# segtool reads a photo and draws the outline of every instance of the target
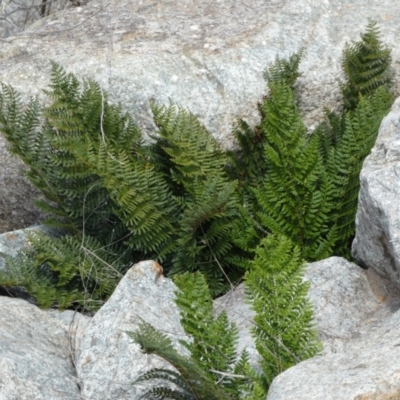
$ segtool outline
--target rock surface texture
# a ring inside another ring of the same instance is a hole
[[[323,106],[337,107],[339,96],[337,79],[341,74],[341,55],[345,42],[358,39],[369,18],[376,20],[381,28],[383,41],[391,48],[396,72],[400,72],[400,49],[398,45],[400,34],[400,3],[392,0],[348,0],[182,0],[178,1],[130,0],[94,0],[85,6],[57,13],[38,21],[25,32],[3,40],[0,49],[0,81],[10,84],[26,95],[42,95],[41,90],[49,83],[50,58],[78,76],[94,78],[109,92],[111,101],[119,102],[134,115],[145,133],[150,133],[154,128],[149,109],[149,98],[163,104],[170,99],[192,111],[225,147],[232,146],[231,128],[238,117],[243,117],[253,124],[258,121],[257,103],[267,93],[262,71],[278,56],[285,57],[304,47],[305,52],[301,68],[303,75],[299,81],[302,102],[301,107],[309,127],[315,126],[321,117]],[[28,226],[38,218],[31,209],[30,201],[34,194],[19,175],[20,164],[9,158],[0,139],[0,202],[1,216],[0,232]],[[16,202],[10,201],[13,195]]]
[[[400,297],[381,297],[378,293],[384,289],[384,283],[375,276],[368,276],[367,272],[356,265],[338,257],[334,257],[310,264],[307,268],[306,279],[310,281],[309,296],[314,306],[316,323],[324,348],[323,354],[303,362],[287,370],[275,378],[266,400],[394,400],[400,398],[400,339],[398,333],[400,329]]]
[[[72,359],[75,355],[71,351],[72,345],[78,343],[82,331],[88,322],[88,318],[70,311],[63,313],[44,311],[23,300],[4,297],[0,297],[0,399],[36,400],[63,399],[61,400],[81,399],[78,384],[78,380]]]
[[[77,374],[81,382],[81,394],[84,399],[105,399],[109,400],[136,399],[140,397],[140,388],[131,384],[139,375],[152,368],[168,368],[168,364],[157,357],[141,353],[139,346],[132,343],[132,339],[124,332],[129,331],[136,331],[139,323],[143,320],[156,327],[171,338],[175,347],[183,354],[187,354],[178,342],[179,339],[187,339],[180,322],[179,311],[174,302],[174,292],[177,288],[172,281],[159,275],[163,269],[154,261],[144,261],[131,268],[121,281],[108,301],[96,314],[83,334],[77,354],[76,362]]]
[[[71,311],[59,312],[55,310],[44,311],[21,299],[14,299],[0,296],[0,399],[41,400],[138,399],[145,386],[133,386],[132,382],[143,372],[156,367],[167,367],[166,363],[154,356],[142,354],[139,348],[125,332],[136,330],[141,318],[171,336],[174,345],[182,354],[186,354],[184,349],[178,344],[178,340],[187,338],[180,324],[178,310],[173,300],[176,287],[171,280],[159,276],[161,266],[152,261],[144,261],[132,267],[123,278],[106,304],[91,318]]]
[[[374,269],[383,276],[387,277],[400,288],[400,172],[400,97],[394,104],[390,113],[382,122],[376,143],[370,154],[365,160],[360,177],[361,185],[358,210],[356,220],[356,238],[353,244],[352,250],[355,257],[361,264]]]

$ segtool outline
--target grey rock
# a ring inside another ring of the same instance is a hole
[[[333,400],[352,399],[357,400],[366,399],[398,399],[400,394],[399,382],[400,354],[400,345],[398,335],[400,327],[400,311],[393,313],[388,309],[382,309],[380,315],[375,316],[375,324],[369,326],[368,332],[363,334],[360,338],[355,338],[348,340],[339,353],[332,353],[305,361],[285,371],[276,378],[271,386],[267,399],[272,400]]]
[[[363,266],[372,268],[381,275],[387,278],[400,289],[400,205],[399,201],[400,189],[400,97],[394,104],[390,113],[382,122],[376,143],[371,152],[364,162],[360,177],[361,186],[359,196],[358,211],[356,217],[356,235],[352,248],[353,255]]]
[[[88,318],[70,311],[63,312],[55,311],[44,311],[23,300],[0,297],[0,399],[37,400],[47,400],[52,399],[63,400],[80,399],[80,392],[73,361],[75,357],[74,348],[79,341],[83,330],[88,322]]]
[[[370,280],[376,280],[375,276],[369,279],[367,272],[356,265],[340,257],[332,257],[325,260],[308,264],[306,268],[304,279],[310,282],[310,287],[308,296],[314,307],[315,323],[324,348],[324,354],[340,351],[348,340],[359,336],[360,330],[364,325],[366,320],[372,317],[382,306],[382,301],[387,298],[381,296],[380,288],[377,283],[375,292],[371,287]],[[245,300],[244,285],[240,283],[238,287],[214,301],[214,310],[218,314],[225,309],[230,321],[235,323],[239,331],[238,352],[245,350],[249,351],[251,367],[257,368],[260,357],[255,347],[255,343],[249,329],[254,325],[253,319],[254,312]]]
[[[23,33],[3,40],[0,49],[0,81],[10,84],[26,96],[43,95],[41,91],[49,82],[50,58],[78,76],[94,78],[109,92],[111,101],[122,103],[124,108],[132,113],[145,134],[155,131],[147,102],[151,97],[159,103],[176,102],[192,111],[225,147],[233,146],[232,127],[238,117],[243,117],[255,125],[259,119],[257,104],[267,92],[262,72],[278,55],[284,58],[304,46],[305,52],[301,68],[303,75],[299,82],[302,112],[310,129],[321,120],[323,106],[338,108],[340,98],[337,80],[341,75],[341,53],[345,42],[358,39],[369,18],[375,19],[381,27],[383,41],[391,48],[397,75],[400,67],[400,49],[397,44],[400,33],[400,3],[389,0],[354,1],[319,0],[182,0],[178,1],[128,0],[95,0],[84,6],[60,12],[38,21]],[[35,195],[18,176],[19,164],[7,159],[3,149],[0,153],[1,165],[6,165],[14,174],[0,172],[0,206],[3,210],[3,231],[24,227],[35,219],[30,201]],[[8,190],[4,190],[8,176],[13,181]],[[11,192],[16,199],[14,206],[9,202]],[[19,220],[9,217],[17,211]]]
[[[314,308],[315,321],[319,336],[324,346],[324,354],[339,351],[349,339],[359,336],[361,327],[365,324],[365,320],[369,319],[381,307],[381,303],[375,296],[370,284],[365,270],[341,257],[330,257],[328,259],[308,264],[304,279],[310,282],[309,296]]]
[[[8,146],[0,133],[0,228],[0,233],[12,231],[21,228],[27,227],[38,221],[43,215],[32,202],[41,198],[40,194],[30,183],[24,176],[26,169],[21,161],[10,155],[6,148]]]
[[[250,332],[250,328],[254,325],[253,318],[255,314],[248,303],[245,300],[245,288],[243,284],[239,284],[235,289],[230,291],[213,302],[215,315],[219,315],[222,311],[226,312],[230,322],[233,323],[237,326],[239,334],[237,348],[238,356],[245,350],[249,353],[249,362],[252,368],[259,369],[260,355],[256,349],[254,340]]]
[[[305,277],[311,282],[309,295],[313,303],[317,328],[324,346],[324,351],[321,355],[300,363],[277,376],[271,386],[267,400],[335,400],[349,399],[360,400],[396,399],[400,394],[399,379],[400,361],[400,345],[398,334],[400,327],[400,297],[388,299],[379,295],[379,290],[383,289],[384,283],[379,281],[379,276],[369,276],[367,272],[356,265],[338,257],[332,258],[308,265]]]
[[[178,339],[188,339],[180,324],[179,310],[174,302],[175,292],[177,288],[172,281],[161,276],[162,269],[155,261],[143,261],[132,267],[123,278],[108,301],[96,314],[91,320],[82,337],[77,355],[76,366],[82,389],[81,394],[85,399],[116,399],[138,399],[143,388],[131,383],[142,373],[152,368],[172,368],[169,364],[154,356],[141,353],[138,345],[133,343],[126,331],[136,331],[139,323],[144,320],[168,335],[179,352],[188,355],[187,350],[178,343]]]

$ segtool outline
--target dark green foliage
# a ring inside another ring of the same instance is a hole
[[[191,361],[179,355],[172,348],[169,339],[148,325],[142,325],[133,337],[147,352],[159,355],[175,367],[178,373],[162,369],[156,369],[142,375],[135,383],[158,379],[163,383],[149,390],[146,395],[157,394],[159,399],[180,398],[196,399],[191,378],[198,382],[204,381],[205,388],[211,381],[222,390],[217,398],[224,398],[254,400],[264,400],[272,381],[279,373],[296,364],[317,354],[321,349],[313,322],[313,314],[311,304],[307,299],[308,285],[302,279],[305,263],[301,258],[300,249],[284,236],[271,235],[260,242],[250,269],[245,275],[246,296],[256,314],[252,330],[261,359],[261,373],[252,370],[249,365],[248,355],[244,352],[238,360],[235,349],[237,342],[237,328],[228,322],[226,313],[222,312],[218,317],[214,316],[212,299],[206,282],[201,273],[177,275],[175,281],[180,290],[176,294],[176,302],[180,309],[181,323],[186,332],[193,340],[189,342],[180,341],[191,353]],[[195,368],[199,368],[203,372],[195,378]],[[165,386],[169,382],[178,387]],[[174,357],[164,355],[174,352]]]
[[[71,74],[67,74],[57,64],[53,64],[50,88],[46,93],[52,101],[49,107],[41,107],[34,99],[24,108],[14,90],[4,85],[0,96],[0,127],[10,144],[11,151],[22,158],[29,167],[28,176],[32,183],[42,191],[45,199],[38,204],[51,215],[45,223],[64,229],[66,233],[79,237],[93,237],[98,243],[98,248],[106,248],[122,271],[132,260],[155,259],[163,263],[165,271],[171,274],[187,271],[203,271],[214,296],[226,290],[243,274],[232,262],[243,252],[234,245],[231,223],[238,215],[239,198],[237,194],[237,183],[229,178],[225,169],[227,158],[211,136],[193,115],[172,105],[159,108],[153,105],[154,118],[160,134],[152,145],[144,146],[138,129],[128,114],[122,114],[120,106],[109,105],[105,94],[98,84],[90,80],[81,83]],[[74,275],[80,276],[77,266]],[[69,290],[81,289],[69,286]],[[65,244],[61,240],[60,248]],[[46,251],[38,247],[39,252]]]
[[[329,219],[333,206],[333,189],[332,182],[323,165],[323,159],[319,151],[319,142],[318,137],[308,135],[295,104],[293,90],[284,80],[278,81],[271,80],[269,84],[270,92],[262,106],[262,120],[259,129],[263,138],[263,147],[265,163],[265,172],[262,183],[252,189],[256,201],[246,210],[248,214],[247,220],[250,225],[247,229],[239,228],[246,233],[243,237],[237,239],[237,243],[247,250],[265,235],[265,231],[276,234],[282,234],[291,238],[302,250],[303,256],[308,259],[320,259],[330,255],[336,238],[336,229]],[[239,225],[244,223],[240,220]]]
[[[176,292],[176,302],[180,309],[181,323],[187,334],[191,336],[191,341],[180,341],[191,353],[190,359],[181,356],[172,348],[171,341],[164,335],[156,330],[148,324],[141,324],[137,332],[128,334],[140,345],[144,352],[157,354],[172,365],[178,372],[173,372],[163,369],[154,369],[142,375],[135,383],[158,379],[158,384],[146,392],[143,398],[152,395],[157,395],[161,399],[179,399],[183,398],[192,399],[238,399],[250,390],[251,382],[247,375],[250,368],[248,362],[248,354],[244,351],[239,358],[236,353],[238,335],[236,326],[228,321],[226,311],[214,317],[212,297],[204,276],[200,272],[179,275],[175,276],[175,282],[180,290]]]
[[[261,365],[263,374],[258,377],[256,393],[261,388],[266,394],[272,381],[279,373],[296,364],[317,354],[320,348],[316,331],[313,324],[313,314],[311,305],[307,298],[308,286],[302,279],[305,264],[301,257],[301,251],[299,247],[294,245],[288,237],[271,235],[267,238],[263,239],[256,251],[256,256],[252,264],[252,268],[246,273],[245,282],[248,300],[256,313],[254,319],[255,325],[252,331],[256,341],[256,347],[262,358]]]
[[[262,182],[267,171],[264,147],[267,139],[261,126],[252,129],[245,120],[239,120],[238,124],[233,133],[238,142],[239,148],[233,151],[227,151],[230,158],[230,163],[227,168],[232,178],[238,180],[239,184],[239,191],[248,205],[255,201],[251,188],[259,186]],[[274,63],[266,70],[265,75],[268,84],[274,85],[274,83],[284,82],[290,88],[294,89],[296,79],[301,75],[298,70],[303,53],[303,49],[298,52],[290,56],[289,60],[283,60],[278,57]],[[266,117],[265,110],[262,103],[258,105],[262,121]],[[264,97],[264,104],[267,98],[268,97]]]
[[[325,168],[332,181],[335,188],[333,201],[335,205],[330,218],[332,222],[336,224],[338,231],[337,240],[333,249],[333,254],[351,258],[350,249],[355,233],[355,217],[357,209],[359,186],[359,176],[363,162],[373,146],[375,142],[380,124],[383,118],[389,111],[394,98],[389,89],[392,83],[392,71],[390,67],[390,50],[384,47],[379,38],[379,32],[375,22],[370,21],[367,27],[366,33],[361,35],[361,41],[346,46],[344,51],[342,64],[346,77],[346,82],[341,84],[344,107],[343,113],[339,115],[326,110],[326,121],[317,128],[313,135],[319,137],[320,143],[319,149],[324,161]]]
[[[153,104],[152,108],[155,122],[159,129],[153,145],[149,147],[150,161],[164,178],[175,201],[180,205],[176,218],[175,240],[177,247],[171,260],[171,274],[200,270],[206,277],[214,296],[228,288],[229,281],[238,279],[241,275],[241,271],[233,266],[232,261],[240,252],[233,242],[231,227],[232,222],[238,215],[237,182],[230,179],[225,171],[227,156],[222,152],[217,143],[193,115],[173,105],[158,107]]]
[[[275,61],[265,72],[265,78],[269,85],[275,82],[279,82],[283,81],[293,89],[296,81],[302,74],[298,72],[299,66],[305,49],[300,49],[298,52],[291,55],[288,60],[277,57]]]
[[[149,371],[140,376],[134,383],[135,384],[146,381],[153,380],[160,382],[139,398],[143,399],[151,399],[156,398],[160,399],[193,400],[228,400],[233,398],[226,393],[210,379],[206,372],[194,362],[190,359],[180,355],[173,347],[170,339],[165,335],[159,332],[150,325],[146,323],[141,323],[137,332],[126,332],[135,342],[139,344],[143,352],[147,354],[155,354],[162,358],[174,367],[176,371],[156,368]]]
[[[381,86],[389,88],[392,82],[393,73],[390,67],[391,59],[391,51],[383,45],[379,38],[379,30],[374,21],[370,20],[367,27],[366,32],[361,35],[361,41],[354,43],[351,45],[347,44],[343,52],[342,66],[346,76],[346,81],[341,83],[341,88],[343,97],[344,109],[348,111],[354,110],[358,105],[360,94],[364,96],[373,94],[376,89]]]
[[[361,42],[348,46],[344,52],[343,65],[348,80],[342,87],[346,111],[341,115],[326,111],[327,119],[312,135],[307,133],[296,106],[294,87],[295,79],[299,76],[298,69],[301,53],[294,55],[287,61],[277,59],[266,73],[270,92],[260,107],[261,122],[253,131],[244,122],[240,122],[241,129],[235,131],[241,149],[231,153],[231,175],[239,180],[242,197],[241,220],[236,223],[237,243],[249,255],[239,260],[237,264],[247,268],[258,242],[269,233],[284,234],[301,248],[303,257],[309,260],[318,260],[333,254],[350,257],[351,240],[354,236],[360,170],[363,162],[373,145],[377,135],[379,124],[390,108],[393,98],[387,89],[391,83],[390,52],[381,45],[375,23],[370,22]]]
[[[333,199],[335,206],[332,212],[331,220],[335,222],[338,230],[338,239],[335,244],[333,251],[335,255],[350,257],[351,242],[355,234],[355,217],[357,209],[359,188],[360,188],[359,176],[364,160],[369,153],[375,142],[382,119],[388,113],[392,100],[392,96],[384,87],[380,87],[371,97],[361,97],[356,109],[350,113],[345,113],[340,121],[334,114],[330,116],[330,126],[315,133],[314,136],[320,136],[322,143],[329,143],[323,145],[325,156],[325,168],[328,174],[332,177],[332,181],[335,188]],[[330,141],[331,133],[337,131],[334,142]]]

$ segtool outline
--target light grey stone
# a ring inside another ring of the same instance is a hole
[[[365,29],[369,17],[375,19],[381,28],[383,41],[391,48],[396,72],[400,69],[400,48],[397,41],[400,36],[400,3],[392,0],[351,1],[339,0],[168,0],[93,0],[86,6],[60,12],[38,21],[22,34],[3,40],[0,49],[0,80],[12,85],[25,95],[44,95],[41,91],[49,82],[50,60],[54,60],[79,77],[88,77],[96,80],[109,92],[111,101],[118,102],[135,117],[145,134],[153,132],[154,126],[149,109],[149,99],[155,99],[159,103],[176,102],[192,111],[226,148],[233,145],[232,126],[238,117],[243,117],[254,125],[259,119],[257,104],[267,92],[262,72],[277,56],[285,57],[304,47],[305,51],[301,69],[303,75],[299,80],[302,112],[310,129],[321,120],[323,106],[338,108],[340,96],[337,81],[341,74],[341,55],[345,42],[359,39],[359,33]],[[12,174],[0,172],[0,209],[4,210],[1,218],[4,231],[25,227],[35,219],[30,201],[35,194],[18,176],[20,165],[6,156],[4,145],[0,145],[1,172],[6,164]],[[400,83],[396,80],[396,90],[400,91]],[[10,218],[17,211],[18,219]],[[12,183],[7,190],[7,178]],[[14,195],[15,203],[9,202]]]
[[[371,152],[364,162],[360,177],[360,188],[358,208],[356,219],[356,236],[352,247],[353,255],[363,266],[373,268],[381,275],[389,278],[400,290],[400,153],[400,97],[394,104],[390,113],[382,122],[376,143]]]
[[[75,348],[80,339],[83,330],[88,322],[88,318],[72,312],[44,311],[23,300],[4,297],[0,297],[0,400],[14,399],[23,400],[62,400],[81,399],[77,376],[74,368]]]
[[[162,269],[155,261],[143,261],[132,267],[123,278],[108,301],[101,308],[91,320],[82,337],[77,355],[76,366],[82,389],[81,394],[86,400],[96,399],[138,399],[142,388],[131,383],[141,374],[152,368],[171,368],[171,366],[154,355],[143,354],[138,347],[126,333],[126,331],[136,331],[141,320],[146,321],[169,336],[180,353],[188,355],[187,350],[178,343],[178,339],[188,339],[185,334],[180,324],[179,312],[174,300],[177,288],[172,281],[161,276]]]
[[[321,355],[300,363],[284,372],[274,379],[268,394],[267,400],[340,400],[344,399],[365,400],[394,400],[400,397],[400,341],[398,335],[400,327],[400,304],[399,297],[380,297],[379,292],[385,283],[379,282],[379,275],[371,276],[358,266],[339,257],[333,257],[326,260],[309,264],[305,276],[310,282],[309,296],[313,304],[317,329],[324,346],[324,351]]]
[[[359,336],[361,328],[364,324],[366,319],[370,318],[381,306],[381,302],[376,298],[371,288],[365,270],[341,257],[330,257],[328,259],[308,264],[304,279],[310,282],[309,296],[314,308],[315,323],[324,346],[324,354],[339,351],[347,340]]]
[[[6,149],[7,145],[2,135],[0,133],[0,228],[0,233],[7,232],[27,227],[38,221],[43,215],[32,202],[40,198],[40,194],[30,183],[25,177],[26,168],[20,160],[10,154]]]
[[[267,400],[340,400],[344,399],[365,400],[394,400],[400,397],[400,343],[398,334],[400,327],[400,310],[392,314],[389,309],[383,310],[382,314],[374,319],[375,325],[370,325],[368,331],[359,338],[353,338],[347,341],[340,352],[332,353],[305,361],[287,370],[278,376],[272,383]]]

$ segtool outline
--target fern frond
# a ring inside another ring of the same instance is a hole
[[[180,395],[191,399],[198,400],[208,399],[213,400],[227,400],[231,398],[211,381],[199,366],[192,361],[182,356],[173,348],[171,340],[165,335],[159,332],[149,324],[144,322],[139,325],[138,331],[134,332],[126,332],[135,342],[139,344],[143,352],[147,354],[155,354],[162,358],[174,367],[179,374],[165,370],[152,370],[147,373],[147,378],[140,376],[136,382],[140,382],[151,379],[163,379],[177,386],[177,389],[173,388],[173,390],[178,390]],[[149,389],[154,391],[156,389]]]
[[[264,374],[263,388],[266,392],[274,377],[296,363],[311,357],[318,353],[320,347],[312,319],[313,315],[311,305],[307,298],[308,284],[302,281],[304,262],[301,258],[300,248],[294,245],[288,237],[271,235],[267,238],[262,240],[256,251],[256,255],[251,270],[246,273],[245,284],[247,291],[247,298],[256,313],[254,320],[255,325],[252,331],[256,341],[256,346],[262,358],[261,366]]]
[[[383,45],[379,38],[380,33],[375,21],[370,20],[367,26],[366,32],[361,35],[361,41],[353,43],[352,45],[347,44],[343,52],[342,67],[346,75],[346,81],[341,83],[344,105],[345,110],[350,111],[355,109],[359,101],[360,95],[364,96],[373,94],[373,92],[382,86],[389,89],[393,80],[393,72],[390,67],[391,59],[391,51]]]

